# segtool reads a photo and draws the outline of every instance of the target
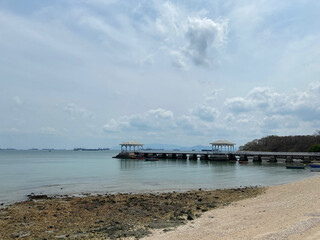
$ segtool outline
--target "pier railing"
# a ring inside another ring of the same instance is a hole
[[[227,152],[215,151],[186,151],[164,150],[140,150],[134,153],[144,157],[154,157],[168,159],[202,159],[206,160],[229,161],[248,161],[248,158],[252,158],[253,161],[262,161],[262,158],[275,163],[278,159],[285,159],[286,162],[290,162],[296,159],[301,160],[305,162],[310,162],[314,160],[320,161],[320,153],[308,152],[270,152],[248,151]]]

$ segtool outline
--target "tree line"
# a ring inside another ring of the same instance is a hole
[[[249,151],[262,151],[285,152],[320,152],[320,129],[313,135],[308,135],[286,136],[279,136],[273,135],[254,140],[245,144],[244,146],[240,146],[238,150]]]

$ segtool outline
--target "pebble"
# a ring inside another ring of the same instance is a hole
[[[67,238],[67,235],[59,235],[54,237],[57,239],[63,239]]]
[[[14,238],[22,238],[30,236],[30,233],[29,232],[25,232],[19,231],[21,232],[16,232],[11,235],[13,239]]]

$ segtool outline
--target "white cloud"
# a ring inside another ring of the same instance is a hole
[[[298,134],[305,129],[314,131],[315,124],[320,122],[320,107],[318,99],[320,98],[320,84],[317,81],[309,86],[306,90],[284,92],[280,93],[275,91],[271,88],[263,87],[258,87],[254,88],[244,97],[226,98],[224,106],[221,98],[211,101],[211,95],[209,94],[209,102],[206,98],[203,104],[198,105],[187,113],[176,114],[172,111],[163,109],[152,109],[142,113],[125,116],[111,120],[104,125],[104,131],[110,134],[119,134],[124,135],[130,132],[138,135],[142,133],[153,133],[145,136],[148,137],[159,132],[158,139],[169,137],[173,139],[183,136],[201,137],[205,139],[213,138],[214,139],[225,138],[238,139],[256,137],[261,137],[269,133],[278,134],[284,133],[289,134]],[[221,91],[216,91],[212,94],[214,98]],[[205,98],[208,94],[204,94]]]
[[[290,91],[287,93],[279,93],[270,88],[263,88],[259,87],[255,88],[244,97],[238,97],[227,99],[225,102],[226,109],[231,115],[228,116],[238,116],[236,119],[229,117],[230,120],[236,122],[238,127],[244,124],[252,131],[256,131],[262,134],[268,134],[272,133],[277,134],[296,134],[304,131],[301,129],[306,129],[310,130],[319,124],[320,114],[320,104],[318,99],[320,98],[320,82],[314,82],[305,90],[300,90]]]
[[[89,111],[85,108],[73,103],[69,103],[65,108],[64,106],[64,111],[68,112],[71,115],[75,117],[79,117],[78,116],[85,118],[93,118],[95,117],[93,113]]]
[[[135,114],[128,116],[123,116],[116,120],[112,119],[104,125],[104,131],[111,134],[114,133],[122,133],[135,132],[154,133],[148,136],[154,135],[155,133],[159,133],[159,136],[166,136],[164,135],[173,136],[179,134],[187,133],[198,134],[202,134],[195,129],[199,129],[201,120],[196,116],[192,114],[190,115],[174,116],[173,112],[169,110],[159,108],[149,110],[143,113]]]
[[[191,116],[185,115],[180,116],[177,120],[177,126],[178,126],[183,129],[187,131],[193,131],[197,128],[196,127],[194,120]]]
[[[193,112],[194,115],[198,117],[202,120],[210,122],[214,122],[218,115],[218,111],[214,108],[206,105],[201,105],[203,106],[200,106],[196,109]]]
[[[23,104],[23,102],[19,96],[15,96],[14,95],[13,100],[17,105],[19,105]]]
[[[185,55],[182,51],[172,50],[171,49],[170,54],[172,58],[172,62],[173,66],[179,69],[188,70],[188,60]]]
[[[210,92],[205,94],[205,100],[207,104],[213,103],[217,98],[224,90],[222,89],[215,89],[211,91]]]
[[[221,46],[226,42],[227,32],[227,21],[221,22],[216,22],[211,19],[207,18],[193,17],[189,17],[186,19],[179,19],[180,22],[173,26],[179,25],[180,29],[175,33],[180,37],[171,36],[176,42],[170,42],[170,45],[167,46],[172,57],[173,62],[174,66],[179,68],[188,69],[188,65],[192,64],[198,66],[202,66],[209,67],[213,65],[217,60],[215,55],[220,46]]]
[[[55,128],[51,127],[42,127],[41,129],[40,127],[40,132],[41,134],[52,135],[58,135],[59,133]]]
[[[298,128],[299,126],[299,122],[298,120],[297,122],[295,117],[288,116],[275,115],[271,116],[268,116],[264,117],[261,123],[261,127],[267,131],[271,132],[275,130],[277,131],[280,129],[287,129]]]
[[[4,128],[0,129],[0,133],[18,133],[19,131],[17,128],[13,127],[11,128]]]
[[[223,20],[215,21],[208,17],[202,16],[208,11],[196,11],[194,12],[186,9],[180,5],[179,6],[172,2],[166,2],[164,3],[155,1],[151,8],[155,15],[148,16],[148,20],[145,24],[143,33],[150,36],[158,41],[156,46],[166,51],[171,60],[174,67],[187,70],[192,66],[211,66],[218,61],[217,51],[221,46],[225,44],[227,38],[228,20]],[[166,61],[163,55],[159,61]]]
[[[237,113],[254,111],[273,112],[281,110],[284,106],[287,100],[287,96],[274,92],[273,89],[269,88],[256,87],[247,94],[245,98],[239,97],[231,98],[227,99],[225,103],[226,107],[232,111]]]
[[[209,66],[211,60],[214,56],[210,56],[210,49],[219,47],[225,43],[227,32],[227,21],[221,23],[215,22],[211,19],[205,18],[188,18],[187,30],[185,34],[188,44],[184,49],[185,54],[190,58],[195,65]]]
[[[120,127],[118,123],[115,119],[112,119],[107,122],[109,123],[106,123],[103,127],[104,131],[108,133],[115,133],[119,131],[120,129]]]
[[[99,7],[99,8],[104,7],[108,7],[109,5],[117,2],[117,0],[81,0],[84,2],[89,5],[93,5]]]
[[[111,133],[113,132],[130,131],[150,131],[163,129],[172,125],[173,115],[171,111],[159,108],[157,109],[152,109],[144,113],[139,114],[135,114],[128,116],[124,116],[116,120],[112,119],[104,125],[104,131]]]
[[[159,133],[159,136],[170,136],[174,138],[178,136],[185,135],[200,136],[204,134],[207,135],[208,131],[216,128],[214,121],[218,114],[214,108],[207,106],[201,106],[196,109],[190,111],[190,114],[184,114],[180,116],[175,116],[172,111],[159,108],[160,109],[152,109],[145,112],[128,116],[123,116],[116,120],[112,119],[104,125],[104,132],[111,134],[124,134],[129,132],[142,134],[140,132],[149,133]]]

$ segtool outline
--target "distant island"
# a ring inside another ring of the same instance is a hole
[[[285,136],[279,136],[273,135],[254,140],[245,144],[245,145],[239,147],[239,150],[248,151],[261,151],[284,152],[320,152],[320,131],[318,131],[313,135],[307,135]]]
[[[75,148],[72,150],[77,151],[107,151],[111,149],[109,148]]]

